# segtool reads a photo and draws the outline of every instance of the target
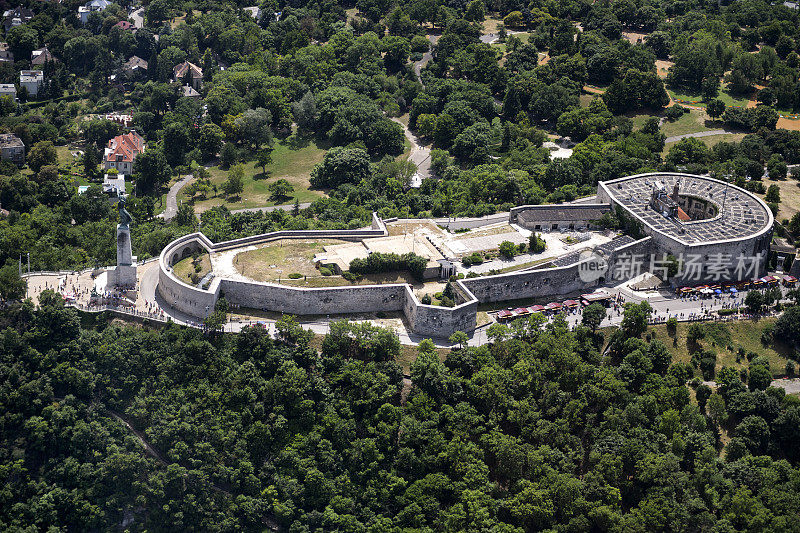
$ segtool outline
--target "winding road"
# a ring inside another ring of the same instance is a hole
[[[170,221],[177,213],[178,208],[177,197],[181,189],[193,179],[193,175],[190,174],[185,176],[170,187],[166,199],[166,206],[165,211],[156,216],[162,218],[166,221]]]

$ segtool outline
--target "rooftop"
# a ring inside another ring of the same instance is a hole
[[[768,230],[773,224],[773,215],[765,203],[751,193],[728,183],[707,177],[684,174],[663,173],[658,175],[646,174],[627,177],[599,183],[617,203],[654,230],[686,244],[708,244],[721,241],[736,240],[752,236]],[[672,191],[675,182],[679,183],[679,195],[696,197],[709,200],[718,206],[719,212],[715,217],[703,220],[685,222],[663,215],[650,206],[653,188],[658,180],[668,191]]]
[[[20,147],[24,148],[24,145],[20,138],[12,134],[0,134],[0,148],[5,148]]]

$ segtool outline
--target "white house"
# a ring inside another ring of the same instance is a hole
[[[17,96],[16,88],[14,84],[0,84],[0,97],[8,96],[13,100],[15,100]]]
[[[102,11],[107,8],[111,3],[107,0],[91,0],[83,6],[78,6],[78,16],[82,24],[86,24],[90,13],[96,11]]]
[[[37,96],[40,89],[44,82],[44,73],[40,70],[22,70],[20,73],[20,86],[26,89],[30,96]]]

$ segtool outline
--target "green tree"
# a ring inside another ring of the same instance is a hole
[[[715,119],[717,119],[722,116],[725,112],[726,108],[726,104],[722,101],[718,99],[711,99],[708,103],[706,108],[708,115]]]
[[[280,179],[275,182],[271,183],[268,187],[271,196],[270,197],[275,203],[281,203],[290,198],[295,188],[285,179]]]
[[[217,125],[211,122],[201,125],[197,147],[201,150],[204,160],[209,160],[216,156],[220,149],[225,136],[223,130]]]
[[[244,189],[244,166],[240,163],[231,167],[228,173],[228,178],[222,185],[223,190],[228,196],[235,197],[239,197]]]
[[[33,146],[29,151],[27,157],[28,164],[33,172],[38,173],[41,168],[46,165],[53,165],[57,164],[57,155],[55,147],[51,141],[41,141],[33,145]]]
[[[335,147],[324,154],[323,161],[313,168],[311,174],[311,185],[316,188],[334,187],[344,183],[358,183],[362,180],[368,179],[371,175],[369,157],[364,149]]]
[[[639,337],[647,330],[648,322],[652,312],[652,308],[646,300],[638,304],[627,302],[624,307],[624,315],[620,327],[624,334],[629,337]]]
[[[137,189],[142,192],[152,192],[170,181],[172,174],[172,170],[167,161],[163,151],[157,148],[147,148],[144,152],[138,155],[135,162],[135,181]]]
[[[517,252],[517,247],[513,242],[509,241],[503,241],[499,247],[499,252],[502,257],[508,259],[513,259]]]
[[[266,166],[272,162],[272,147],[268,147],[259,151],[256,156],[257,160],[257,164],[262,168],[262,173],[265,177],[267,174]]]
[[[581,322],[583,325],[589,327],[594,333],[606,317],[606,309],[602,304],[594,302],[585,308],[584,307]]]
[[[750,290],[745,298],[744,302],[748,309],[750,313],[757,314],[761,312],[763,308],[764,304],[764,298],[761,292],[754,290]]]
[[[22,299],[25,295],[27,284],[25,280],[20,277],[17,265],[8,263],[0,269],[0,296],[4,301],[17,300]]]

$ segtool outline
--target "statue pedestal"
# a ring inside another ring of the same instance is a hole
[[[113,271],[109,273],[109,281],[113,283],[117,288],[132,289],[136,287],[137,281],[136,268],[132,254],[132,250],[130,234],[130,230],[127,224],[119,224],[117,227],[117,265]]]

